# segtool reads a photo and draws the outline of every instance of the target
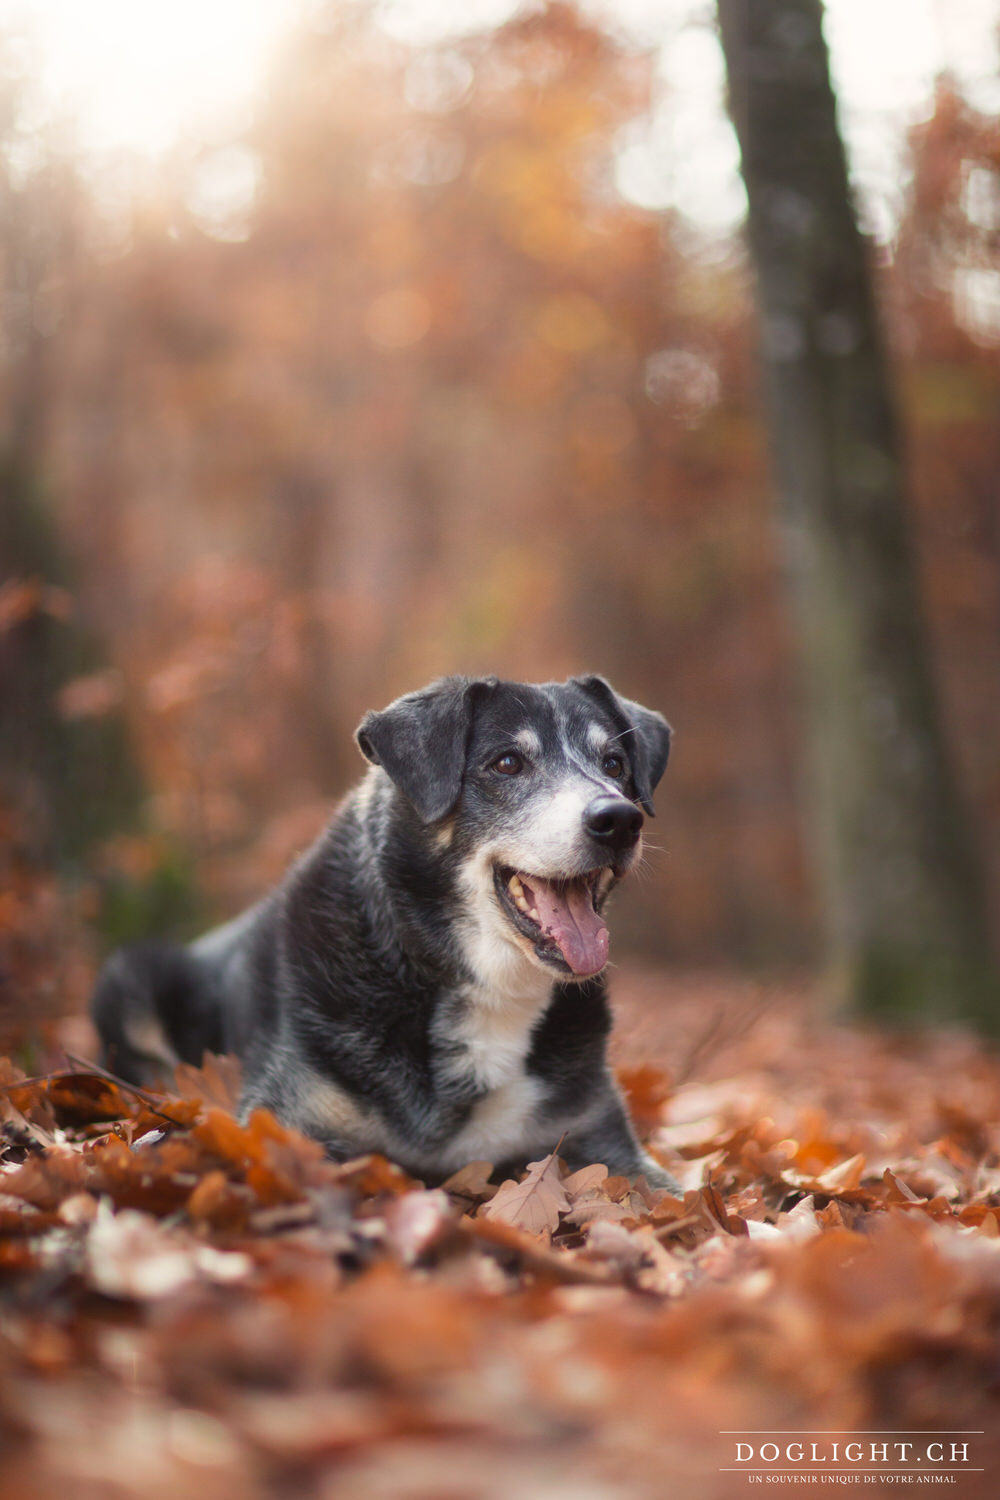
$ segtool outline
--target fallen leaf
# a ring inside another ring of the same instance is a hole
[[[559,1174],[558,1158],[552,1153],[541,1161],[529,1163],[527,1174],[519,1181],[510,1180],[503,1183],[491,1201],[480,1209],[480,1214],[488,1218],[500,1219],[536,1234],[554,1231],[558,1227],[560,1214],[571,1206]]]
[[[492,1163],[485,1161],[475,1161],[468,1164],[450,1176],[442,1185],[444,1190],[470,1203],[479,1202],[494,1195],[497,1189],[490,1181],[494,1168]]]
[[[563,1178],[562,1183],[563,1190],[571,1200],[582,1194],[600,1186],[608,1180],[608,1170],[606,1166],[599,1164],[593,1164],[579,1169]]]
[[[90,1226],[86,1242],[86,1268],[91,1284],[106,1296],[139,1301],[164,1300],[188,1283],[202,1278],[228,1283],[245,1279],[253,1269],[249,1257],[233,1252],[222,1252],[181,1235],[178,1231],[165,1229],[154,1217],[130,1209],[114,1213],[104,1205]]]
[[[183,1062],[175,1067],[174,1076],[176,1091],[182,1098],[201,1101],[208,1106],[215,1107],[235,1114],[239,1101],[242,1085],[242,1065],[238,1058],[230,1054],[216,1054],[205,1052],[200,1068]]]
[[[412,1265],[438,1241],[453,1231],[456,1214],[448,1195],[442,1188],[431,1191],[415,1191],[402,1194],[394,1198],[385,1211],[385,1219],[388,1245],[404,1265]]]

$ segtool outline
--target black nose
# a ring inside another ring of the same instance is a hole
[[[617,852],[630,848],[637,842],[643,822],[643,816],[640,810],[631,803],[622,798],[610,796],[601,796],[592,801],[585,809],[583,815],[584,827],[593,839]]]

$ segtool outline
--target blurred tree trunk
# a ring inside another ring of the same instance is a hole
[[[810,814],[835,977],[843,994],[866,1013],[908,1019],[966,1016],[991,1029],[1000,1026],[1000,996],[989,950],[983,880],[946,749],[921,612],[916,561],[908,522],[899,428],[879,329],[865,247],[855,219],[829,75],[820,0],[717,0],[733,116],[749,203],[748,238],[756,274],[763,363],[782,527],[800,642],[804,703],[813,782]]]
[[[278,554],[284,589],[292,596],[299,614],[298,646],[301,656],[299,672],[289,708],[299,739],[302,772],[310,777],[324,795],[339,792],[350,779],[355,767],[354,746],[339,730],[334,710],[338,697],[338,677],[327,626],[317,610],[323,593],[327,527],[330,498],[317,476],[303,466],[283,469],[279,474],[274,493],[274,514],[279,527]]]
[[[106,666],[97,643],[69,608],[71,576],[43,483],[46,426],[55,388],[54,315],[64,310],[71,273],[79,252],[75,215],[80,188],[70,169],[56,159],[43,161],[23,179],[12,171],[4,148],[17,139],[20,103],[14,71],[0,85],[0,498],[0,656],[0,797],[20,810],[29,855],[41,863],[77,867],[90,845],[136,820],[144,795],[121,710],[112,705],[106,713],[71,716],[60,708],[59,693],[70,682],[99,672]],[[0,34],[0,75],[5,40]]]

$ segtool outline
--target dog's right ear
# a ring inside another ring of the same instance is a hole
[[[381,712],[368,712],[356,732],[356,740],[366,760],[383,768],[394,784],[403,792],[424,822],[435,822],[452,810],[460,794],[476,700],[497,680],[448,677],[396,700]]]

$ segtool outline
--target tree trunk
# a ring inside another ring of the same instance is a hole
[[[43,487],[46,428],[57,382],[55,336],[42,332],[55,310],[63,311],[78,258],[77,181],[54,154],[23,181],[11,170],[6,148],[17,141],[23,103],[20,82],[0,71],[0,341],[5,367],[0,419],[0,589],[13,613],[0,621],[0,799],[20,809],[25,853],[38,862],[78,870],[90,846],[137,820],[145,794],[121,710],[69,719],[59,710],[58,693],[71,679],[96,673],[105,665],[96,641],[72,614],[65,617],[45,603],[47,594],[58,599],[70,584],[70,573]]]
[[[763,365],[787,569],[800,639],[804,706],[812,781],[809,823],[819,871],[833,970],[841,994],[867,1013],[907,1020],[965,1016],[993,1030],[1000,1026],[1000,990],[990,956],[984,885],[947,751],[931,672],[907,510],[899,430],[874,303],[865,246],[854,216],[829,74],[820,0],[717,0],[733,116],[749,203],[748,238],[757,281]]]
[[[324,795],[339,794],[354,772],[357,754],[349,739],[342,733],[334,711],[338,696],[338,669],[326,623],[316,611],[323,588],[326,553],[325,539],[331,500],[320,480],[304,466],[283,469],[275,486],[273,516],[277,531],[275,546],[284,593],[290,594],[300,612],[298,644],[301,655],[300,671],[289,707],[299,741],[301,769]]]

